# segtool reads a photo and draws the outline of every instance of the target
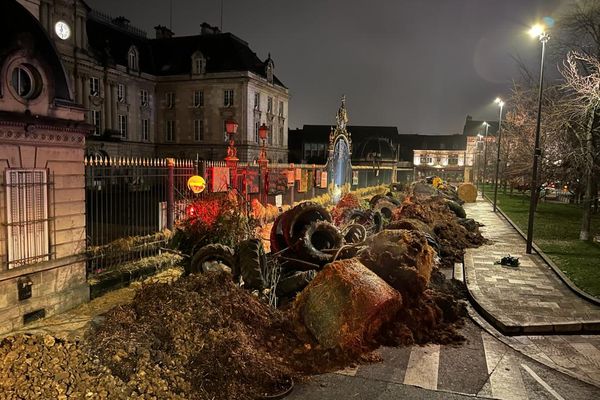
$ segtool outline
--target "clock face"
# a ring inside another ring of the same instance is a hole
[[[60,39],[65,40],[69,38],[71,34],[71,30],[69,26],[66,22],[62,21],[58,21],[55,25],[55,32]]]

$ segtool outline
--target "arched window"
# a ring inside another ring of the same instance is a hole
[[[131,46],[128,52],[128,68],[131,70],[137,71],[139,68],[139,53],[136,47],[135,46]]]
[[[203,74],[205,73],[206,65],[206,59],[200,51],[196,51],[192,56],[192,73],[198,75]]]

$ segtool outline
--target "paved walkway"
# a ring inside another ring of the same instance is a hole
[[[600,330],[600,306],[595,305],[579,297],[562,282],[551,268],[536,254],[529,255],[525,253],[525,241],[513,227],[499,214],[494,214],[491,203],[479,199],[476,203],[465,204],[466,215],[485,225],[481,229],[482,235],[492,242],[475,249],[468,249],[464,259],[465,281],[474,302],[474,306],[499,330],[505,334],[519,334],[589,332]],[[506,267],[493,263],[508,254],[520,258],[520,267]]]

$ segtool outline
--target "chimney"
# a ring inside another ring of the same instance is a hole
[[[221,33],[220,29],[219,28],[215,26],[211,26],[211,25],[205,22],[204,21],[201,25],[201,35],[209,35]]]
[[[158,25],[154,27],[156,36],[156,39],[167,39],[172,38],[174,34],[168,27],[160,25]]]

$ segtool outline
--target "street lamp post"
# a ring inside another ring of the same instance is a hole
[[[532,37],[537,37],[541,43],[542,47],[541,52],[540,75],[539,83],[538,106],[534,147],[532,174],[530,192],[530,202],[528,224],[526,247],[526,254],[532,254],[534,221],[534,216],[537,203],[538,181],[538,170],[539,158],[541,157],[540,140],[541,113],[542,105],[543,88],[544,66],[545,46],[550,37],[541,25],[536,25],[529,32]]]
[[[268,168],[268,162],[266,147],[266,142],[268,134],[268,127],[264,123],[258,128],[259,137],[261,141],[261,147],[258,160],[261,178],[262,183],[260,193],[261,191],[261,201],[263,204],[267,203],[268,178],[267,174]]]
[[[501,138],[502,130],[501,132],[502,116],[503,107],[505,103],[498,97],[495,102],[499,107],[499,125],[498,129],[497,150],[497,154],[495,174],[494,185],[494,190],[493,211],[496,212],[497,210],[497,198],[498,184],[499,170],[500,158]]]
[[[488,123],[484,121],[483,125],[485,126],[484,147],[484,154],[483,175],[483,182],[482,199],[484,196],[485,187],[487,180],[486,182],[487,174],[487,140],[489,124]]]
[[[237,166],[239,160],[237,156],[237,150],[235,146],[234,137],[235,133],[237,132],[238,126],[237,122],[233,120],[227,120],[225,123],[226,132],[228,136],[229,140],[227,151],[227,156],[225,159],[226,165],[230,171],[231,182],[230,183],[231,187],[237,188]]]
[[[477,134],[477,140],[476,144],[477,158],[476,163],[477,167],[476,178],[476,192],[478,196],[481,177],[481,157],[482,137],[484,137],[480,134]]]

